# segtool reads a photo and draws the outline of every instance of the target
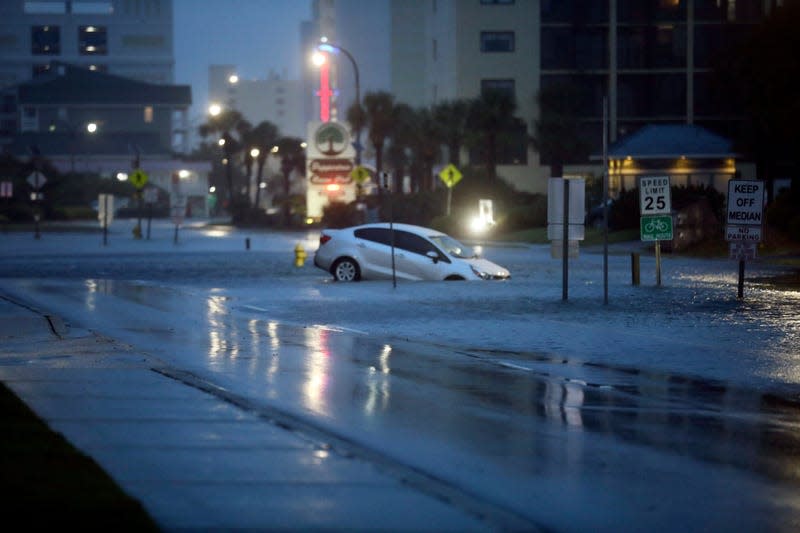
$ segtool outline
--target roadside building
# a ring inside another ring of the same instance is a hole
[[[148,175],[148,182],[170,192],[178,192],[187,198],[193,213],[206,213],[209,163],[184,161],[177,156],[182,152],[173,124],[185,122],[191,99],[191,88],[184,85],[153,84],[63,63],[56,63],[50,71],[29,81],[3,89],[2,96],[7,110],[15,119],[15,130],[0,135],[0,145],[3,151],[21,159],[29,158],[34,150],[61,172],[95,173],[108,178],[122,177],[138,167]],[[179,175],[180,181],[174,182],[173,177]]]

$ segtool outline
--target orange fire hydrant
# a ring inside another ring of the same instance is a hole
[[[306,251],[304,249],[301,243],[297,243],[297,244],[294,250],[295,256],[295,267],[302,267],[307,257]]]

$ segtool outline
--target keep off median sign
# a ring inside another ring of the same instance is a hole
[[[756,180],[730,180],[728,186],[726,241],[761,241],[761,230],[763,218],[764,183]]]
[[[728,187],[726,237],[729,242],[731,259],[739,260],[737,298],[743,298],[745,260],[755,260],[757,243],[761,241],[762,231],[764,195],[764,182],[755,180],[729,180]]]

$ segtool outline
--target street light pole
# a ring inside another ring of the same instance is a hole
[[[348,58],[352,65],[355,78],[355,101],[360,113],[361,110],[360,87],[360,79],[358,65],[351,53],[340,45],[327,42],[327,40],[323,40],[321,44],[318,45],[317,50],[324,52],[335,52],[336,50],[340,51]],[[355,145],[356,155],[355,162],[356,166],[360,166],[361,162],[361,156],[362,148],[360,140],[361,136],[361,129],[360,127],[356,129],[356,138]]]

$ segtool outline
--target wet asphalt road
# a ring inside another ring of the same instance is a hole
[[[89,329],[133,345],[242,398],[274,409],[352,448],[353,452],[412,471],[477,501],[484,501],[558,531],[709,531],[791,531],[800,528],[800,405],[794,396],[679,372],[659,371],[530,351],[501,351],[363,334],[342,328],[283,322],[239,295],[249,288],[269,293],[270,283],[293,283],[312,288],[328,282],[313,270],[297,272],[280,252],[217,254],[179,252],[162,254],[87,254],[63,252],[4,258],[0,263],[0,290],[62,316],[74,329]]]

